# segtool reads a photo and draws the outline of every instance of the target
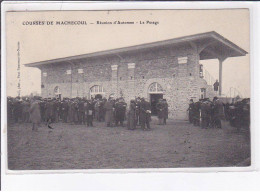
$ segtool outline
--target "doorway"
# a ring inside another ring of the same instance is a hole
[[[156,116],[157,115],[157,111],[156,106],[159,101],[159,99],[163,99],[163,94],[150,94],[151,111],[152,116]]]
[[[60,101],[61,99],[61,94],[56,94],[56,99],[57,97]]]

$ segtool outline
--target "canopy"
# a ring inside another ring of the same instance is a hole
[[[24,66],[31,67],[38,67],[41,65],[57,63],[71,61],[81,59],[91,58],[103,56],[119,55],[120,54],[132,52],[138,52],[149,49],[154,48],[166,47],[171,46],[190,46],[197,50],[200,56],[200,60],[215,59],[224,59],[230,57],[246,56],[247,52],[222,36],[214,31],[188,36],[166,40],[139,45],[103,51],[74,56],[44,61],[27,64]]]

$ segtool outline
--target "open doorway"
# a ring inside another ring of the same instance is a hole
[[[59,87],[57,85],[54,89],[54,94],[56,98],[61,99],[61,92]]]
[[[163,99],[163,94],[150,94],[151,111],[151,113],[153,116],[157,115],[157,111],[156,106],[159,101],[159,99]]]

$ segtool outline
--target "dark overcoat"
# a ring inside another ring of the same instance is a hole
[[[105,119],[106,123],[109,123],[113,121],[113,103],[111,101],[107,101],[104,106],[105,111],[106,111],[105,115]]]
[[[151,114],[149,113],[147,113],[147,111],[151,111],[151,106],[149,102],[143,101],[140,103],[140,114],[139,112],[140,123],[144,122],[145,123],[146,121],[150,121],[151,119]]]
[[[163,104],[163,117],[164,119],[168,119],[168,111],[169,113],[168,108],[168,104],[169,103],[165,102]]]
[[[164,110],[163,112],[164,106],[162,102],[158,102],[156,106],[158,117],[159,119],[164,118]]]
[[[53,107],[53,102],[48,102],[46,103],[45,114],[45,118],[48,119],[52,119],[53,117],[53,112],[54,114]]]
[[[127,115],[127,128],[131,130],[135,129],[136,127],[136,107],[135,103],[131,103],[130,106],[130,108]]]
[[[30,107],[30,111],[29,109],[30,115],[30,119],[33,124],[37,124],[41,122],[41,118],[40,107],[38,102],[33,102]]]
[[[123,121],[125,120],[126,108],[127,104],[124,102],[119,102],[115,104],[115,115],[117,120],[119,121]]]

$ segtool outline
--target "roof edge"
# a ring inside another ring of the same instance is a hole
[[[59,58],[43,61],[35,62],[33,63],[23,64],[27,67],[39,67],[37,66],[48,64],[74,60],[91,57],[95,57],[109,55],[114,55],[125,52],[130,51],[141,49],[145,49],[163,46],[172,44],[177,43],[188,41],[197,38],[205,36],[210,36],[220,41],[224,44],[232,48],[237,51],[242,55],[244,56],[248,53],[247,52],[238,46],[214,31],[211,31],[207,32],[191,35],[176,38],[159,41],[148,43],[137,45],[119,48],[107,50],[99,51],[94,52],[86,54],[71,56],[67,57]]]

